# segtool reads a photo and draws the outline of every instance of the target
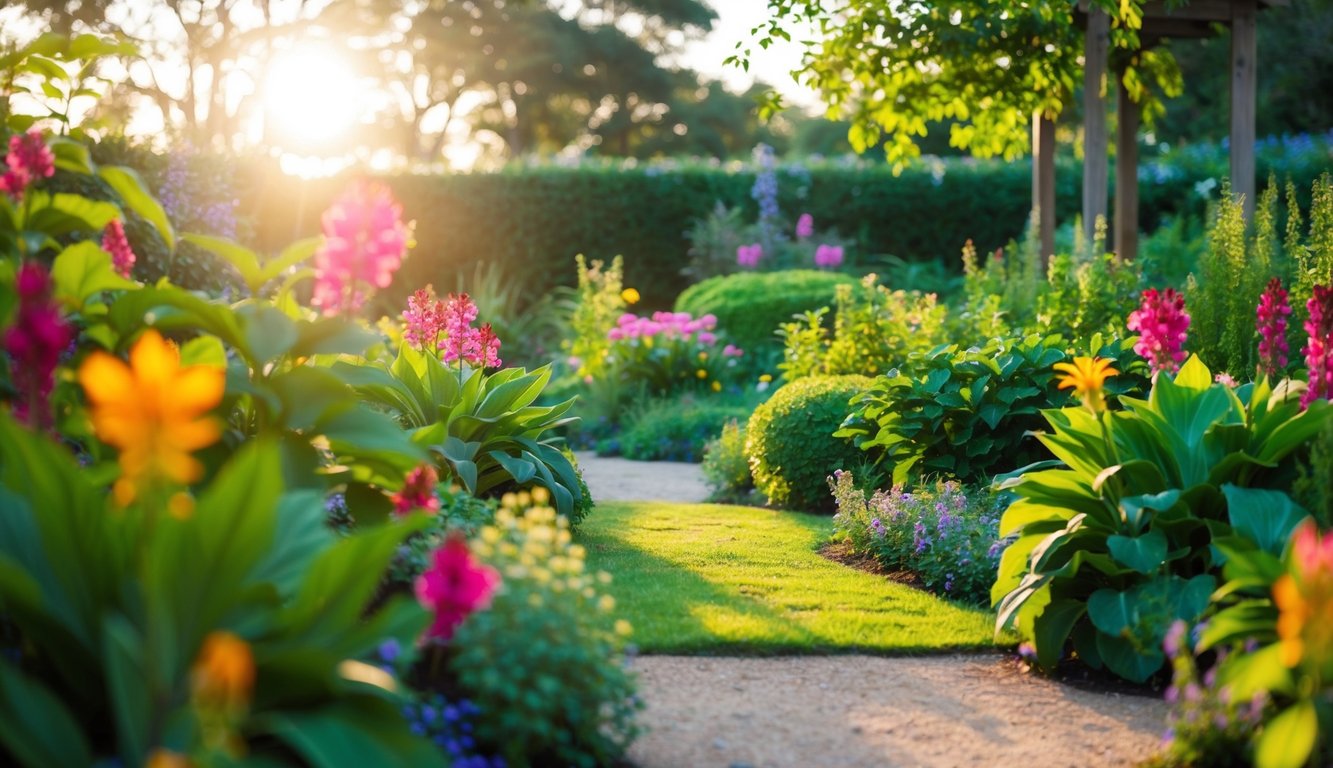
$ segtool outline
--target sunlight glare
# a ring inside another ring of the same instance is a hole
[[[325,46],[308,46],[279,55],[272,61],[263,86],[265,90],[265,112],[273,127],[281,135],[301,138],[315,142],[325,142],[339,137],[351,129],[357,119],[359,110],[354,87],[356,77],[336,52]]]

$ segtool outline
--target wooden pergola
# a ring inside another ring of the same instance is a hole
[[[1233,193],[1243,201],[1246,220],[1252,216],[1255,196],[1256,82],[1257,12],[1264,6],[1286,6],[1290,0],[1192,0],[1186,5],[1171,6],[1161,0],[1146,2],[1140,37],[1145,50],[1166,39],[1212,36],[1218,23],[1231,27],[1230,88],[1230,176]],[[1096,219],[1107,214],[1109,168],[1106,123],[1108,52],[1109,19],[1104,12],[1080,0],[1077,18],[1085,30],[1083,224],[1087,236],[1091,239]],[[1138,228],[1138,133],[1140,121],[1140,105],[1131,99],[1117,71],[1114,75],[1117,116],[1113,248],[1123,257],[1133,259],[1137,252]],[[1043,261],[1053,253],[1055,221],[1054,122],[1037,114],[1033,122],[1033,206],[1038,212]]]

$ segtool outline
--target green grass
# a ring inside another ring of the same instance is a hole
[[[643,652],[654,653],[747,654],[867,652],[908,654],[995,647],[991,613],[950,603],[913,588],[827,560],[815,551],[833,530],[830,518],[738,506],[638,502],[600,504],[580,528],[576,539],[587,548],[589,568],[612,573],[611,594],[617,599],[617,613],[634,624],[633,640]]]

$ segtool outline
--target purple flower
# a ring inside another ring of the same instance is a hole
[[[812,215],[809,213],[803,213],[798,219],[795,231],[797,238],[803,240],[811,237],[814,232],[814,224]]]

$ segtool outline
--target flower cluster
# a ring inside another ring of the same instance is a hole
[[[1306,407],[1315,400],[1333,398],[1333,286],[1314,286],[1312,298],[1307,301],[1308,318],[1304,326],[1309,338],[1303,351],[1309,374],[1308,388],[1302,397],[1302,406]]]
[[[751,196],[758,204],[761,227],[768,226],[780,215],[778,200],[778,182],[776,170],[776,158],[772,146],[760,143],[754,150],[754,159],[757,170],[755,181],[752,187]]]
[[[54,382],[54,373],[60,357],[74,336],[73,328],[65,321],[52,297],[52,284],[46,269],[37,263],[24,263],[15,277],[19,306],[15,323],[4,334],[4,348],[11,360],[11,374],[19,396],[14,405],[15,417],[37,428],[45,429],[52,423],[49,401]]]
[[[446,362],[461,361],[475,367],[498,367],[503,363],[497,354],[501,344],[489,322],[477,327],[472,326],[478,315],[478,308],[467,293],[449,294],[444,300],[436,299],[430,286],[413,293],[408,302],[408,309],[401,314],[404,322],[403,340],[425,351],[441,350]]]
[[[500,583],[500,575],[496,570],[475,560],[472,555],[465,540],[458,536],[452,536],[433,554],[430,567],[418,577],[415,583],[415,593],[420,603],[434,614],[435,618],[424,639],[446,642],[452,638],[455,629],[469,615],[490,605],[491,600]]]
[[[16,134],[11,136],[5,160],[6,169],[0,176],[0,190],[16,200],[20,198],[28,185],[38,178],[48,178],[54,175],[55,167],[53,154],[38,129],[33,129],[25,134]]]
[[[158,198],[169,217],[179,228],[208,232],[225,239],[235,239],[237,234],[236,205],[230,179],[216,168],[201,168],[194,170],[201,154],[187,141],[172,147],[158,190]]]
[[[1333,534],[1321,535],[1312,521],[1307,521],[1293,536],[1290,550],[1291,572],[1282,576],[1273,586],[1273,600],[1280,613],[1276,625],[1282,662],[1289,667],[1307,665],[1326,674],[1327,668],[1333,665]]]
[[[1259,360],[1259,374],[1273,378],[1288,364],[1287,319],[1292,311],[1288,299],[1288,291],[1282,287],[1280,279],[1275,277],[1271,279],[1262,295],[1256,310],[1256,326],[1261,339],[1258,346]]]
[[[822,244],[816,248],[814,256],[814,262],[816,267],[821,268],[835,268],[841,266],[844,260],[844,250],[842,246]]]
[[[436,491],[436,487],[439,481],[438,473],[434,467],[428,464],[424,464],[410,471],[405,479],[403,488],[392,496],[395,514],[404,515],[417,510],[421,510],[432,513],[440,511],[441,503]]]
[[[712,345],[717,339],[715,332],[717,321],[716,315],[708,314],[696,319],[688,313],[654,312],[651,317],[643,317],[628,313],[622,314],[617,321],[617,325],[608,332],[607,339],[613,342],[628,339],[643,339],[659,336],[668,339],[678,338],[689,341],[693,337],[700,346]],[[738,348],[728,345],[729,349],[739,352]]]
[[[1147,360],[1154,374],[1162,370],[1176,372],[1186,357],[1184,346],[1191,317],[1184,310],[1184,296],[1170,288],[1160,293],[1155,289],[1148,289],[1143,292],[1140,308],[1129,315],[1128,330],[1140,332],[1140,339],[1134,346],[1135,352]]]
[[[807,239],[813,236],[814,232],[814,223],[812,215],[808,213],[803,213],[798,219],[795,230],[796,237],[801,240]]]
[[[122,222],[118,219],[112,219],[105,228],[101,244],[103,249],[111,255],[114,269],[117,274],[124,278],[129,278],[136,261],[136,257],[128,241]]]
[[[439,348],[444,327],[444,303],[437,299],[431,285],[414,292],[408,299],[408,307],[402,314],[403,323],[403,341],[423,351],[433,351]]]
[[[314,261],[316,276],[312,304],[328,315],[355,312],[365,301],[369,288],[386,288],[399,267],[408,246],[409,228],[401,220],[401,208],[384,185],[371,183],[356,183],[323,214],[322,221],[324,239],[316,252]]]
[[[927,589],[958,599],[985,605],[1001,554],[1009,542],[997,535],[1003,501],[984,490],[966,491],[956,480],[908,491],[901,486],[875,492],[868,500],[855,486],[852,473],[839,470],[828,482],[838,507],[834,520],[835,528],[857,553],[871,555],[889,569],[911,571]]]
[[[759,243],[738,246],[736,256],[737,264],[742,267],[751,269],[756,268],[763,257],[763,246]]]
[[[1173,679],[1164,696],[1173,708],[1168,719],[1168,729],[1164,735],[1164,747],[1172,765],[1211,765],[1232,764],[1238,749],[1242,754],[1246,744],[1263,721],[1267,698],[1262,692],[1245,701],[1235,701],[1228,686],[1218,683],[1218,673],[1227,657],[1227,650],[1220,650],[1211,667],[1201,674],[1191,642],[1202,626],[1191,632],[1186,623],[1178,620],[1171,625],[1164,639],[1163,648],[1173,668]],[[1256,650],[1252,642],[1247,652]]]

